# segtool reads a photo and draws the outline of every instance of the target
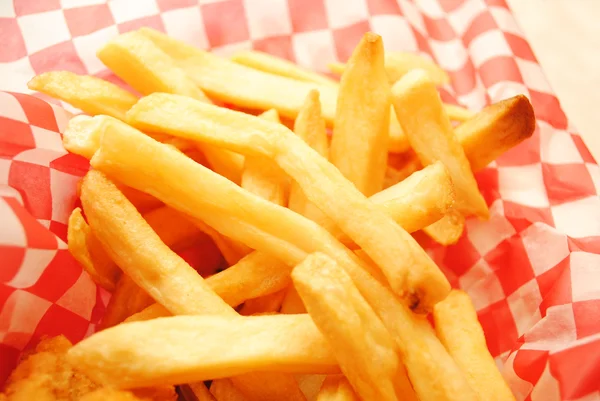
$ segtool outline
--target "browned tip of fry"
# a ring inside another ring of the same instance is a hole
[[[464,230],[465,220],[464,216],[456,210],[452,209],[441,219],[431,225],[424,228],[423,231],[436,242],[445,246],[451,245],[457,243],[461,236]]]
[[[481,170],[503,153],[512,148],[532,135],[535,130],[536,123],[533,107],[525,95],[519,95],[491,105],[485,108],[471,119],[455,128],[455,132],[464,149],[473,171]]]

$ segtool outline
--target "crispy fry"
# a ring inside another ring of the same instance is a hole
[[[294,133],[326,159],[329,157],[329,145],[325,127],[325,123],[322,117],[318,91],[312,90],[308,95],[303,106],[294,123]],[[290,186],[290,192],[288,206],[290,209],[314,221],[319,221],[326,217],[323,212],[308,200],[297,183],[293,181]]]
[[[328,77],[305,69],[287,60],[265,53],[257,51],[241,51],[231,56],[231,60],[237,63],[259,70],[273,74],[291,78],[303,81],[312,82],[337,87],[338,82]]]
[[[204,104],[185,97],[165,94],[153,94],[141,100],[128,114],[131,121],[145,129],[152,130],[163,130],[177,136],[216,144],[247,154],[260,154],[274,159],[283,170],[299,184],[308,199],[329,215],[341,229],[371,256],[384,273],[397,294],[407,298],[412,305],[420,311],[428,311],[438,301],[446,296],[450,288],[448,281],[421,247],[388,216],[370,202],[333,166],[286,128],[245,114]],[[109,174],[118,173],[131,185],[140,180],[132,165],[123,171],[117,163],[105,163],[106,158],[119,157],[118,153],[110,150],[116,146],[103,146],[91,162],[95,167],[107,169]],[[277,232],[292,243],[297,243],[300,232],[307,234],[296,225],[289,230],[284,230],[283,221],[278,221]],[[153,154],[161,145],[141,135],[135,141],[139,153],[142,147],[139,143],[144,139]],[[116,130],[107,130],[102,139],[119,141]],[[319,251],[312,244],[305,252]],[[128,136],[121,130],[120,136],[124,142]],[[233,127],[245,126],[243,134]],[[177,114],[177,124],[172,123],[173,113]],[[264,205],[257,214],[265,215]],[[251,215],[252,220],[259,224],[257,216]],[[169,164],[175,165],[173,154]],[[307,221],[299,222],[296,223],[307,226]],[[311,237],[311,243],[320,242]],[[271,214],[269,221],[276,218]],[[131,164],[136,161],[129,158]],[[233,199],[229,192],[229,201]],[[291,221],[290,215],[285,221]]]
[[[166,317],[171,316],[171,313],[163,306],[157,303],[156,303],[149,306],[143,310],[128,317],[124,322],[134,322],[145,321],[154,319],[162,317]]]
[[[455,209],[451,209],[444,217],[432,224],[423,228],[423,231],[430,237],[438,243],[446,246],[457,243],[464,231],[465,219],[463,215]]]
[[[464,373],[469,384],[479,396],[481,400],[508,401],[515,401],[514,396],[504,380],[494,361],[488,349],[482,328],[478,320],[476,311],[468,295],[462,291],[453,290],[447,298],[436,306],[433,313],[437,335],[455,361]]]
[[[431,81],[423,70],[415,70],[405,75],[392,89],[394,106],[404,131],[408,133],[408,137],[412,147],[423,164],[427,165],[437,161],[442,161],[450,172],[456,191],[456,209],[466,215],[475,214],[481,218],[487,218],[489,213],[486,203],[478,188],[464,151],[454,133],[449,119],[443,109],[437,90]],[[427,124],[422,123],[427,120]]]
[[[249,401],[233,384],[230,379],[218,379],[213,381],[210,387],[210,391],[216,400],[217,401]]]
[[[75,208],[70,216],[68,223],[68,248],[70,253],[97,284],[109,291],[114,290],[120,274],[120,270],[106,254],[94,237],[89,226],[84,219],[80,208]]]
[[[113,183],[98,171],[90,171],[83,180],[81,200],[92,230],[110,256],[136,284],[173,313],[178,314],[202,313],[235,314],[234,310],[225,303],[211,290],[199,274],[165,245]]]
[[[515,146],[532,135],[535,129],[535,116],[530,101],[523,95],[519,95],[486,107],[473,118],[455,128],[456,135],[462,146],[474,172],[481,170],[503,153]]]
[[[318,375],[312,374],[310,375],[296,375],[296,379],[302,392],[303,392],[305,396],[308,401],[315,401],[318,393],[327,375]]]
[[[240,315],[248,316],[258,314],[268,314],[278,312],[282,304],[283,299],[285,295],[285,290],[281,290],[274,293],[251,299],[247,300],[244,304],[240,311]]]
[[[100,382],[123,388],[192,382],[232,376],[254,371],[267,371],[276,369],[280,372],[315,373],[334,373],[339,371],[336,361],[327,344],[308,315],[278,315],[241,317],[208,316],[179,316],[122,324],[97,333],[79,343],[68,352],[68,359]]]
[[[532,135],[535,129],[535,118],[532,106],[527,98],[523,95],[519,95],[488,106],[478,113],[471,119],[455,128],[455,134],[463,148],[472,170],[476,172],[484,168],[503,153],[512,148]],[[421,168],[421,164],[415,156],[407,160],[400,171],[396,171],[393,182],[399,182]]]
[[[284,206],[287,204],[287,191],[288,181],[287,177],[276,164],[270,160],[259,157],[246,157],[241,180],[241,187],[259,196],[276,204]],[[258,116],[270,122],[280,123],[278,115],[276,111],[272,109]]]
[[[154,197],[148,194],[143,192],[121,184],[116,183],[117,187],[134,206],[142,214],[153,211],[161,206],[164,206],[164,204]]]
[[[68,103],[88,114],[92,115],[105,114],[123,120],[127,111],[137,100],[136,96],[114,84],[92,76],[79,75],[66,71],[55,71],[41,74],[36,76],[28,82],[28,88],[41,92]]]
[[[143,290],[126,274],[122,274],[118,282],[115,290],[110,299],[105,313],[101,322],[100,329],[108,328],[120,323],[130,316],[139,312],[154,303],[154,300],[149,296],[147,292]]]
[[[354,51],[349,61],[349,66],[342,76],[337,104],[334,133],[331,141],[330,160],[364,195],[369,196],[382,190],[387,163],[390,111],[390,88],[384,66],[384,51],[381,37],[372,33],[366,33]]]
[[[226,261],[230,266],[238,262],[243,257],[251,252],[251,249],[239,242],[223,236],[211,227],[205,223],[196,219],[192,219],[195,226],[211,238],[219,250]]]
[[[385,65],[386,71],[390,84],[393,84],[410,71],[414,69],[421,69],[425,70],[432,81],[437,85],[441,85],[450,83],[450,78],[447,73],[436,64],[429,60],[417,54],[402,52],[385,52]],[[331,71],[340,75],[345,71],[346,67],[345,63],[331,63],[328,66]]]
[[[474,117],[476,113],[463,107],[449,104],[445,104],[444,109],[450,120],[461,122],[465,122]]]
[[[342,371],[362,398],[368,400],[417,400],[405,371],[397,353],[396,344],[380,320],[359,292],[346,272],[331,259],[323,254],[316,253],[309,256],[292,271],[293,282],[305,304],[310,315],[317,326],[329,343]]]
[[[115,37],[101,48],[97,53],[97,57],[118,76],[139,92],[145,95],[156,92],[176,93],[204,101],[208,100],[204,94],[187,76],[184,71],[177,67],[172,59],[143,34],[133,31]]]
[[[305,99],[309,92],[315,89],[319,91],[322,105],[322,115],[329,126],[333,125],[335,117],[337,96],[337,90],[334,86],[300,81],[259,71],[216,56],[193,47],[149,28],[143,28],[139,31],[149,38],[166,53],[170,55],[198,86],[212,97],[224,102],[233,104],[243,108],[264,110],[276,109],[282,117],[295,118],[301,109]],[[394,152],[403,152],[409,149],[409,144],[396,119],[390,118],[390,132],[389,151]],[[282,92],[287,95],[281,97]]]
[[[360,401],[347,379],[342,375],[329,375],[325,380],[318,394],[317,401]]]

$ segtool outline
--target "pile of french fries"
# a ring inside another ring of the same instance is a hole
[[[448,280],[411,234],[420,231],[445,246],[456,242],[463,232],[466,217],[488,218],[489,210],[472,174],[534,133],[534,115],[528,100],[522,95],[492,105],[477,113],[442,103],[436,86],[449,83],[448,75],[435,64],[416,55],[384,52],[382,38],[366,32],[347,63],[330,66],[342,76],[340,81],[305,70],[289,62],[258,52],[241,52],[226,60],[150,29],[144,28],[115,37],[97,52],[99,59],[143,98],[101,79],[64,72],[44,73],[30,80],[29,87],[62,100],[88,113],[72,118],[63,136],[65,149],[89,159],[92,168],[79,185],[82,209],[74,210],[69,221],[68,248],[93,279],[112,294],[100,331],[68,350],[68,361],[105,386],[126,389],[177,384],[188,399],[225,401],[232,400],[422,400],[515,400],[489,352],[472,303],[464,292],[451,289]],[[175,253],[200,238],[212,240],[230,267],[204,278]]]

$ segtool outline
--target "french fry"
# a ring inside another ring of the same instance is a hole
[[[130,316],[123,322],[134,322],[145,321],[154,319],[162,317],[166,317],[171,316],[171,313],[163,306],[157,303],[156,303],[149,306],[141,311]]]
[[[269,73],[294,79],[302,81],[312,82],[337,87],[338,82],[328,77],[305,69],[287,60],[265,53],[257,51],[241,51],[234,54],[230,59],[235,62],[249,67]]]
[[[410,141],[413,149],[423,164],[427,165],[437,161],[442,161],[450,172],[456,192],[456,209],[465,215],[475,214],[481,218],[489,218],[489,212],[485,200],[479,191],[463,149],[454,133],[449,119],[442,106],[439,95],[433,83],[422,70],[414,70],[405,75],[392,89],[394,106],[400,122]],[[427,124],[422,123],[427,120]]]
[[[270,160],[258,157],[246,157],[241,180],[241,187],[259,196],[276,204],[284,206],[287,204],[287,192],[288,180],[286,176],[277,165]],[[278,115],[276,111],[272,109],[258,116],[270,122],[280,123]]]
[[[193,401],[221,401],[220,399],[216,400],[203,382],[195,382],[184,385],[180,385],[179,388],[183,395],[184,400]]]
[[[531,136],[534,132],[536,123],[533,108],[525,95],[519,95],[491,105],[485,108],[473,118],[455,128],[455,133],[463,148],[472,168],[475,172],[484,168],[492,161],[505,152]]]
[[[193,221],[195,226],[208,235],[213,241],[230,267],[235,264],[243,257],[251,252],[251,249],[239,242],[235,241],[223,236],[211,227],[205,223],[196,219]]]
[[[478,320],[476,311],[468,295],[462,291],[453,290],[447,298],[436,306],[433,313],[437,335],[455,361],[464,373],[469,384],[479,396],[480,400],[509,401],[514,401],[515,398],[498,369],[488,349],[482,328]]]
[[[239,313],[244,316],[248,316],[258,314],[267,314],[274,313],[278,312],[282,304],[283,299],[286,291],[282,290],[277,292],[259,297],[247,300],[244,304]]]
[[[230,379],[219,379],[213,381],[210,387],[210,392],[214,397],[218,401],[249,401],[233,384]]]
[[[320,94],[323,116],[328,125],[332,126],[335,118],[337,95],[337,90],[334,86],[301,81],[267,73],[221,58],[193,47],[149,28],[143,28],[139,31],[149,38],[166,53],[170,55],[198,86],[213,98],[244,108],[261,110],[276,109],[281,116],[294,119],[301,109],[306,97],[311,90],[318,90]],[[400,126],[395,118],[390,118],[390,129],[389,152],[403,152],[409,149],[409,144]],[[283,91],[287,96],[280,96]]]
[[[360,401],[347,379],[342,375],[329,375],[325,380],[318,394],[316,401]]]
[[[390,88],[384,66],[384,51],[381,37],[372,33],[366,33],[355,49],[342,76],[337,104],[334,133],[331,141],[330,160],[342,173],[350,181],[365,195],[369,196],[382,190],[387,163],[390,111]]]
[[[475,116],[454,129],[455,134],[463,148],[472,170],[476,172],[481,170],[503,153],[512,148],[532,135],[535,129],[535,118],[532,106],[527,98],[523,95],[518,95],[486,107]],[[417,157],[407,160],[400,171],[396,171],[393,182],[399,182],[422,167]]]
[[[339,367],[329,347],[308,315],[279,315],[242,317],[238,316],[179,316],[122,324],[99,332],[80,342],[68,352],[68,359],[97,381],[121,388],[130,388],[157,385],[193,382],[233,376],[251,372],[275,370],[292,373],[338,373]]]
[[[428,311],[438,301],[446,296],[450,288],[448,281],[421,247],[387,215],[381,211],[342,176],[339,171],[285,127],[264,121],[249,115],[204,104],[188,98],[165,94],[153,94],[141,100],[128,113],[129,120],[139,127],[151,131],[158,130],[196,141],[208,142],[248,155],[262,155],[274,159],[283,170],[299,184],[307,198],[327,214],[358,245],[368,253],[382,270],[396,293],[405,298],[419,311]],[[108,174],[119,174],[129,185],[141,185],[140,178],[133,165],[135,161],[131,157],[127,169],[120,168],[119,163],[108,163],[104,160],[120,157],[113,149],[124,146],[124,141],[134,136],[108,129],[103,135],[103,144],[108,138],[117,142],[123,141],[122,145],[103,146],[91,162],[97,168],[106,169]],[[276,230],[291,243],[297,243],[300,232],[298,226],[284,230],[284,226],[280,220]],[[140,141],[147,139],[148,151],[154,153],[158,151],[160,144],[141,136],[135,142],[140,153]],[[304,249],[308,253],[320,250],[313,246]],[[243,134],[233,127],[245,127]],[[175,166],[173,154],[169,164]],[[252,220],[257,224],[256,216],[252,215]],[[265,215],[264,208],[257,214]],[[173,124],[173,118],[177,118],[177,123]],[[312,237],[312,243],[319,242]],[[190,171],[197,168],[189,166]]]
[[[112,83],[92,76],[79,75],[66,71],[54,71],[37,75],[28,82],[28,88],[41,92],[68,103],[88,114],[92,115],[105,114],[124,121],[127,110],[137,102],[136,96]]]
[[[311,317],[329,343],[342,371],[362,399],[369,400],[417,400],[416,396],[397,353],[396,344],[379,318],[361,295],[346,272],[330,258],[323,254],[316,253],[309,256],[292,271],[292,278],[295,286],[304,302]]]
[[[90,228],[84,219],[80,208],[75,208],[69,217],[67,234],[69,251],[74,258],[78,261],[83,268],[90,276],[94,282],[109,291],[114,291],[120,273],[119,269],[102,249],[98,249],[99,245],[94,239]]]
[[[302,300],[300,296],[293,285],[286,290],[284,298],[281,307],[281,313],[286,314],[297,314],[306,313],[306,309]]]
[[[310,375],[296,375],[296,379],[298,382],[300,388],[303,393],[308,401],[315,401],[317,397],[319,391],[327,375],[318,375],[312,374]]]
[[[100,329],[111,327],[122,322],[127,318],[143,310],[147,307],[154,303],[154,300],[149,296],[147,292],[143,290],[126,274],[121,274],[115,290],[112,295],[104,315],[101,320]]]
[[[423,231],[436,242],[445,246],[457,243],[461,236],[464,230],[465,218],[462,214],[455,209],[451,209],[444,217],[432,224],[423,228]]]
[[[144,35],[138,32],[133,31],[117,36],[103,46],[97,53],[97,57],[118,76],[143,95],[158,92],[176,93],[204,101],[209,101],[204,94],[187,76],[184,71],[177,67],[173,60]]]
[[[322,117],[318,91],[312,89],[309,93],[302,108],[297,117],[294,124],[294,133],[326,159],[329,157],[329,145],[324,121]],[[319,221],[326,218],[323,212],[308,200],[297,183],[293,181],[290,186],[290,192],[288,206],[290,209],[314,221]]]
[[[198,273],[165,245],[137,211],[126,199],[113,183],[98,171],[89,171],[83,181],[81,199],[90,227],[114,262],[139,286],[171,312],[175,314],[204,314],[208,313],[225,314],[235,314],[235,311],[213,292]]]
[[[165,205],[154,197],[141,191],[116,183],[117,187],[134,206],[139,212],[143,214],[154,210]]]
[[[421,69],[425,70],[432,81],[437,85],[441,85],[450,83],[450,78],[447,73],[436,64],[429,60],[417,54],[402,52],[385,52],[385,66],[390,84],[394,84],[407,73],[414,69]],[[332,63],[328,65],[331,72],[342,75],[348,65],[341,63]]]
[[[460,122],[465,122],[474,117],[476,113],[472,111],[462,107],[454,105],[448,104],[444,104],[444,109],[450,120]]]

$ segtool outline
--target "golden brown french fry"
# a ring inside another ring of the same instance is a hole
[[[330,258],[323,254],[316,253],[310,255],[291,272],[294,285],[303,300],[310,315],[317,326],[329,343],[342,371],[362,399],[369,400],[417,400],[403,365],[399,358],[395,342],[379,318],[361,295],[346,272]]]
[[[410,71],[414,69],[421,69],[425,70],[432,81],[437,85],[442,85],[450,82],[450,78],[447,73],[436,64],[429,60],[417,54],[402,52],[386,52],[385,57],[385,66],[390,84],[393,84]],[[341,75],[345,70],[347,66],[343,63],[332,63],[327,66],[332,72]]]
[[[329,375],[325,380],[318,394],[316,401],[360,401],[347,379],[342,375]]]
[[[219,250],[226,261],[230,266],[235,264],[243,257],[251,252],[251,249],[239,242],[223,236],[206,223],[196,219],[192,219],[195,226],[197,227],[211,238]]]
[[[337,87],[338,82],[328,77],[305,69],[287,60],[259,51],[241,51],[234,54],[230,59],[235,62],[249,67],[269,73],[302,81],[312,82]]]
[[[28,88],[41,92],[68,103],[90,115],[105,114],[124,121],[127,110],[138,100],[136,96],[114,84],[92,76],[79,75],[66,71],[55,71],[44,73],[36,76],[28,82]]]
[[[457,243],[464,231],[465,219],[463,215],[455,209],[451,209],[444,217],[432,224],[423,228],[423,231],[431,238],[438,243],[447,246]]]
[[[217,379],[212,382],[210,388],[211,393],[217,401],[249,401],[233,384],[230,379]]]
[[[206,386],[203,382],[195,382],[184,385],[180,385],[179,388],[183,395],[184,400],[193,401],[216,401],[215,399]],[[217,401],[221,401],[219,398]]]
[[[150,131],[158,130],[197,141],[212,143],[244,154],[269,156],[291,177],[298,183],[308,199],[328,215],[358,245],[368,253],[382,270],[396,293],[405,298],[419,311],[428,311],[437,302],[445,297],[450,289],[448,281],[425,252],[412,237],[363,195],[331,164],[284,126],[264,121],[249,115],[201,103],[185,97],[157,93],[142,99],[128,113],[128,118],[139,127]],[[130,157],[118,163],[107,163],[108,159],[125,158],[115,150],[127,146],[125,142],[137,143],[138,156],[144,147],[152,154],[168,152],[170,160],[163,168],[176,170],[181,174],[181,168],[201,174],[201,166],[189,166],[182,160],[175,161],[175,152],[170,152],[152,139],[125,129],[106,130],[102,138],[104,144],[91,161],[95,168],[105,169],[109,175],[117,175],[130,185],[143,185],[134,164],[143,159]],[[284,213],[275,209],[276,205],[262,203],[260,212],[244,217],[255,224],[276,229],[279,236],[293,244],[306,243],[298,237],[307,235],[306,230],[299,230],[297,225],[309,226],[308,222],[295,217],[294,227],[285,228],[285,224],[272,213]],[[232,187],[225,198],[232,202],[234,192],[258,207],[258,202]],[[318,251],[313,244],[320,242],[311,236],[311,244],[303,249],[307,252]],[[265,215],[266,207],[270,207],[268,222],[257,218]],[[190,198],[192,193],[186,188],[187,195],[181,194],[177,202],[186,197]],[[150,173],[149,167],[140,166],[146,175]],[[278,220],[277,227],[270,227],[273,220]],[[154,188],[152,194],[161,192],[161,188]],[[143,183],[151,189],[153,182]],[[283,221],[291,222],[293,217],[289,216]],[[207,191],[216,190],[213,184]],[[241,133],[236,127],[245,127]],[[225,203],[219,205],[224,212]],[[155,162],[151,168],[159,168]],[[166,202],[166,197],[158,198]]]
[[[134,206],[140,213],[144,214],[152,211],[164,205],[163,203],[151,195],[124,185],[116,183],[117,187]]]
[[[394,106],[400,122],[410,141],[413,149],[423,164],[427,165],[437,161],[442,161],[449,170],[456,192],[456,209],[466,215],[475,214],[481,218],[489,218],[489,212],[485,200],[479,191],[474,177],[463,149],[453,131],[449,118],[443,109],[439,95],[433,83],[422,70],[414,70],[405,75],[392,89]],[[422,123],[427,120],[427,124]]]
[[[280,291],[270,294],[255,298],[250,299],[245,302],[243,306],[240,310],[240,314],[244,316],[248,316],[258,314],[269,314],[278,312],[282,304],[283,298],[285,295],[285,290],[280,290]]]
[[[319,391],[327,375],[316,375],[312,374],[310,375],[296,375],[296,379],[302,392],[303,392],[305,396],[307,401],[315,401],[317,397]]]
[[[174,61],[148,38],[139,32],[132,31],[117,36],[103,46],[97,53],[97,57],[118,76],[140,93],[144,95],[156,92],[176,93],[204,101],[208,100],[204,94],[187,76],[184,71],[177,67]]]
[[[491,105],[483,109],[473,118],[455,128],[455,133],[463,148],[474,172],[481,170],[503,153],[530,137],[534,133],[536,124],[533,108],[526,96],[519,95]]]
[[[308,315],[225,316],[206,315],[202,316],[174,316],[142,322],[125,323],[99,332],[80,342],[69,351],[68,359],[91,377],[99,381],[120,388],[131,388],[156,385],[192,382],[227,377],[252,372],[275,370],[279,372],[300,373],[338,373],[339,368],[329,346]]]
[[[120,270],[104,252],[103,249],[98,250],[99,244],[93,239],[93,235],[90,228],[84,219],[80,208],[75,208],[69,217],[67,234],[69,251],[74,258],[78,261],[83,268],[90,276],[94,282],[109,291],[114,290],[120,274]]]
[[[241,187],[259,196],[276,204],[284,206],[287,204],[287,193],[288,179],[278,166],[269,159],[258,157],[246,157],[241,180]],[[261,118],[276,123],[280,123],[279,117],[276,110],[272,109],[258,116]]]
[[[387,163],[391,94],[384,66],[384,52],[382,38],[378,35],[367,32],[355,49],[341,79],[329,159],[342,173],[350,181],[365,195],[369,196],[382,190]]]
[[[139,286],[171,312],[175,314],[207,313],[226,314],[235,314],[234,310],[212,291],[198,273],[170,249],[150,227],[112,182],[107,179],[101,172],[91,170],[83,180],[81,199],[90,227],[112,259]]]
[[[309,93],[302,108],[297,117],[294,124],[294,133],[326,159],[329,157],[329,145],[325,126],[325,122],[322,117],[318,91],[312,89]],[[292,210],[314,221],[319,221],[327,217],[323,212],[308,200],[297,183],[292,181],[290,188],[288,207]]]
[[[149,38],[166,53],[170,55],[198,86],[212,97],[221,101],[233,104],[242,108],[263,110],[276,109],[282,117],[295,118],[301,109],[307,95],[310,91],[315,89],[319,91],[321,99],[323,117],[329,126],[333,125],[335,117],[337,94],[337,89],[333,86],[296,80],[263,72],[216,56],[193,47],[149,28],[143,28],[139,31]],[[410,148],[407,139],[395,118],[390,118],[390,129],[389,152],[404,152]],[[282,91],[287,96],[281,96]]]
[[[154,319],[162,317],[166,317],[171,316],[171,313],[163,306],[157,303],[156,303],[149,306],[143,310],[128,317],[124,322],[132,322],[145,321]]]
[[[111,327],[122,322],[129,317],[143,310],[154,303],[154,300],[149,296],[147,292],[143,290],[126,274],[122,274],[118,280],[116,288],[111,297],[104,315],[100,324],[100,329]]]
[[[458,290],[453,290],[445,300],[436,305],[433,313],[437,335],[455,361],[464,373],[469,384],[479,396],[481,400],[508,401],[514,401],[515,398],[497,367],[487,347],[483,330],[478,320],[476,311],[469,297],[465,292]]]
[[[465,122],[474,117],[476,113],[463,107],[449,104],[445,104],[444,109],[449,119],[454,121],[461,122]]]
[[[473,171],[477,172],[485,167],[503,153],[515,146],[532,135],[535,129],[535,118],[532,106],[527,98],[521,94],[486,107],[473,118],[455,128],[455,133],[462,146]],[[407,160],[400,170],[389,171],[391,176],[390,178],[392,183],[400,182],[414,172],[421,168],[421,164],[415,156]]]
[[[283,400],[298,401],[307,401],[293,375],[286,374],[271,371],[260,376],[255,374],[238,375],[230,378],[231,381],[249,401],[279,401]]]

